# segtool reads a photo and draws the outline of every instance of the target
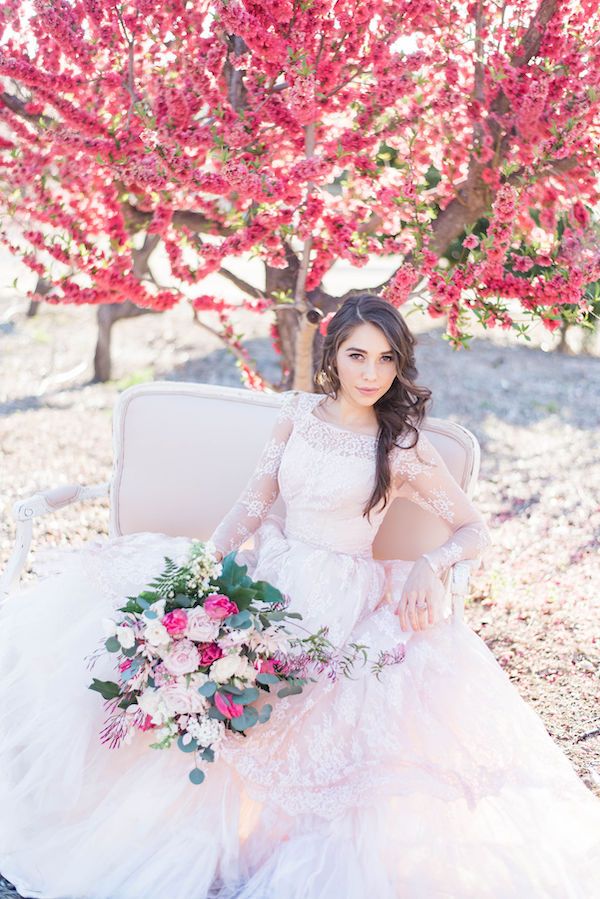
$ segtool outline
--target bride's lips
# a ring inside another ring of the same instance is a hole
[[[362,393],[366,395],[370,395],[378,392],[378,388],[374,388],[370,389],[357,387],[357,390]]]

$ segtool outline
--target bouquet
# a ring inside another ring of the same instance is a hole
[[[268,722],[271,712],[271,689],[277,689],[278,698],[301,693],[304,686],[325,670],[334,680],[340,672],[348,677],[358,657],[367,663],[366,645],[350,642],[348,650],[338,650],[327,639],[327,627],[305,637],[293,635],[285,625],[303,617],[288,609],[289,599],[267,581],[253,581],[247,574],[247,567],[237,564],[234,552],[217,562],[214,545],[192,540],[187,560],[180,566],[166,556],[164,571],[137,596],[129,597],[114,619],[105,620],[105,646],[90,657],[90,668],[104,652],[116,654],[117,681],[93,680],[90,689],[102,695],[108,714],[100,739],[113,748],[131,741],[136,731],[155,731],[151,748],[164,749],[175,743],[182,752],[194,754],[195,765],[189,775],[191,782],[199,785],[206,776],[201,764],[214,762],[224,738],[245,737],[251,728]],[[384,666],[403,660],[403,646],[396,653],[381,653],[371,668],[378,678]]]

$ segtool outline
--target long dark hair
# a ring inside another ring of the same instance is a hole
[[[378,327],[387,338],[395,359],[396,376],[388,391],[373,405],[379,425],[377,444],[375,486],[362,514],[368,517],[371,510],[383,500],[382,511],[387,505],[391,483],[389,453],[399,439],[410,432],[414,433],[414,440],[407,448],[415,447],[418,439],[419,427],[425,416],[432,393],[428,388],[416,384],[417,371],[414,352],[415,340],[399,311],[388,302],[375,295],[366,293],[348,298],[329,321],[322,348],[321,363],[315,377],[315,383],[321,391],[335,398],[341,386],[337,370],[336,359],[340,345],[347,339],[355,327],[363,323],[370,323]]]

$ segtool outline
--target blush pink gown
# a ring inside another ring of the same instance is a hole
[[[270,580],[286,593],[309,631],[328,624],[331,641],[367,643],[370,655],[404,645],[404,661],[384,668],[380,681],[365,667],[335,681],[324,676],[299,695],[275,700],[272,718],[239,741],[226,742],[201,787],[189,784],[189,757],[173,749],[163,752],[147,749],[152,734],[139,733],[131,744],[112,751],[98,741],[104,713],[99,697],[86,688],[91,676],[84,659],[102,640],[101,621],[162,568],[164,555],[184,559],[189,540],[146,533],[95,542],[63,556],[59,571],[10,596],[0,616],[0,871],[27,897],[62,899],[434,899],[589,899],[600,896],[600,806],[483,642],[465,622],[448,614],[426,631],[403,631],[389,604],[376,608],[387,585],[398,599],[412,562],[373,560],[371,545],[384,513],[361,516],[375,475],[375,438],[332,426],[314,414],[320,395],[286,393],[274,431],[245,491],[211,536],[223,551],[237,549],[253,533],[254,547],[237,553],[253,578]],[[489,542],[488,530],[423,433],[415,450],[400,444],[390,455],[395,495],[406,495],[450,523],[454,534],[431,557],[439,572],[461,558],[476,558]],[[104,657],[93,676],[111,678],[111,659]],[[286,504],[284,520],[271,511],[279,490]]]

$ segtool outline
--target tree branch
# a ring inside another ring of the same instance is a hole
[[[261,375],[256,368],[250,365],[245,355],[235,346],[230,343],[225,335],[201,320],[196,309],[193,309],[193,319],[196,325],[204,329],[222,342],[230,352],[231,352],[247,367],[252,368],[254,372],[270,390],[277,392],[276,386]]]
[[[218,273],[230,281],[241,290],[255,298],[263,297],[263,292],[250,284],[232,272],[222,267],[221,266]]]

